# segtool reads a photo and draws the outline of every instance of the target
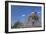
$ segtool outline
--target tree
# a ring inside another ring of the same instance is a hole
[[[32,17],[33,22],[31,23],[34,24],[34,22],[38,23],[36,22],[40,19],[39,18],[36,12],[34,12],[31,17]]]
[[[37,15],[35,15],[31,17],[33,18],[31,19],[38,20],[39,19]]]
[[[13,28],[20,28],[22,25],[22,23],[18,21],[14,24]]]
[[[37,20],[40,18],[37,16],[37,12],[34,12],[32,15],[32,19]]]

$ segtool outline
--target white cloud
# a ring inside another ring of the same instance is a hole
[[[40,13],[39,11],[38,13]]]
[[[26,16],[24,14],[21,16]]]

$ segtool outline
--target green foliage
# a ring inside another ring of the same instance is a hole
[[[36,14],[32,15],[32,19],[36,20],[40,19],[39,18],[36,12],[34,13]]]
[[[22,25],[22,23],[18,21],[14,24],[13,28],[20,28]]]
[[[37,20],[39,19],[38,16],[34,15],[36,16],[32,16],[32,19]]]

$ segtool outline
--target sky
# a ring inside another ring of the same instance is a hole
[[[25,6],[15,5],[11,5],[11,22],[14,23],[18,20],[23,23],[25,23],[25,19],[27,15],[31,13],[33,11],[38,13],[38,15],[41,15],[41,7],[39,6]]]

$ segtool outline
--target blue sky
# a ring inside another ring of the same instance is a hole
[[[41,7],[39,6],[25,6],[15,5],[11,5],[11,22],[14,23],[18,20],[22,22],[23,24],[25,21],[26,15],[31,13],[33,11],[38,13],[38,15],[41,15]]]

